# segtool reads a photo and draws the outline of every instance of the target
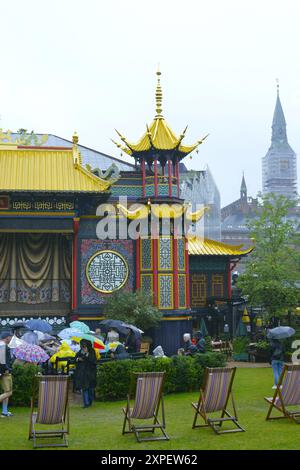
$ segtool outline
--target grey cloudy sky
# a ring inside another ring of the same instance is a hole
[[[158,61],[162,72],[163,102],[163,114],[173,129],[179,134],[188,123],[186,142],[191,143],[208,133],[209,137],[192,159],[186,158],[188,168],[201,169],[208,163],[220,190],[223,205],[237,199],[243,169],[250,194],[254,196],[261,188],[261,158],[270,146],[271,124],[276,96],[276,78],[280,78],[280,94],[288,126],[288,139],[296,153],[300,153],[299,117],[300,109],[300,66],[299,55],[300,33],[299,22],[300,4],[299,0],[208,0],[108,0],[53,0],[47,2],[39,0],[0,0],[1,26],[0,30],[1,66],[0,128],[15,130],[21,127],[38,132],[52,133],[69,139],[77,129],[81,143],[117,157],[121,155],[111,142],[116,127],[132,142],[138,139],[154,116],[156,73]]]

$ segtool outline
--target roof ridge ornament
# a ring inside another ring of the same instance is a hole
[[[160,77],[161,73],[159,67],[158,65],[158,69],[156,73],[157,77],[156,95],[155,93],[156,99],[156,113],[155,119],[163,119],[162,112],[162,90],[160,82]]]

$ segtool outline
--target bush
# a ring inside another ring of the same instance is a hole
[[[29,406],[30,402],[34,389],[34,385],[35,383],[34,378],[37,373],[41,371],[41,368],[36,365],[30,363],[23,365],[14,365],[12,370],[13,384],[13,394],[10,400],[11,404],[21,406]]]
[[[98,399],[102,401],[118,400],[126,398],[131,384],[131,372],[166,371],[164,393],[179,392],[184,392],[198,390],[203,381],[205,367],[224,367],[225,363],[225,358],[222,354],[216,353],[207,353],[205,354],[198,354],[193,357],[189,356],[174,356],[170,358],[157,358],[151,357],[139,360],[125,360],[108,362],[98,366],[97,371],[97,381],[96,394]]]

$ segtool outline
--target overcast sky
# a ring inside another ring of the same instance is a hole
[[[300,0],[150,0],[50,0],[0,1],[1,86],[0,107],[0,128],[15,130],[21,128],[71,138],[73,131],[77,130],[81,143],[120,158],[120,152],[109,140],[115,137],[114,127],[118,129],[131,141],[137,141],[155,115],[156,64],[160,63],[163,94],[163,113],[172,129],[179,134],[188,123],[185,142],[192,143],[208,133],[209,137],[192,159],[186,158],[188,168],[201,169],[208,163],[219,189],[223,206],[238,198],[243,169],[249,194],[254,196],[261,188],[261,159],[270,147],[271,125],[276,97],[276,78],[280,79],[280,95],[288,126],[288,140],[295,152],[300,155],[299,117],[300,113],[300,65],[299,56],[300,30],[299,26]]]

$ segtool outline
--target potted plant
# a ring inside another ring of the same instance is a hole
[[[248,355],[247,348],[249,341],[247,337],[235,337],[233,341],[233,360],[236,361],[240,361],[247,362],[249,357]]]

